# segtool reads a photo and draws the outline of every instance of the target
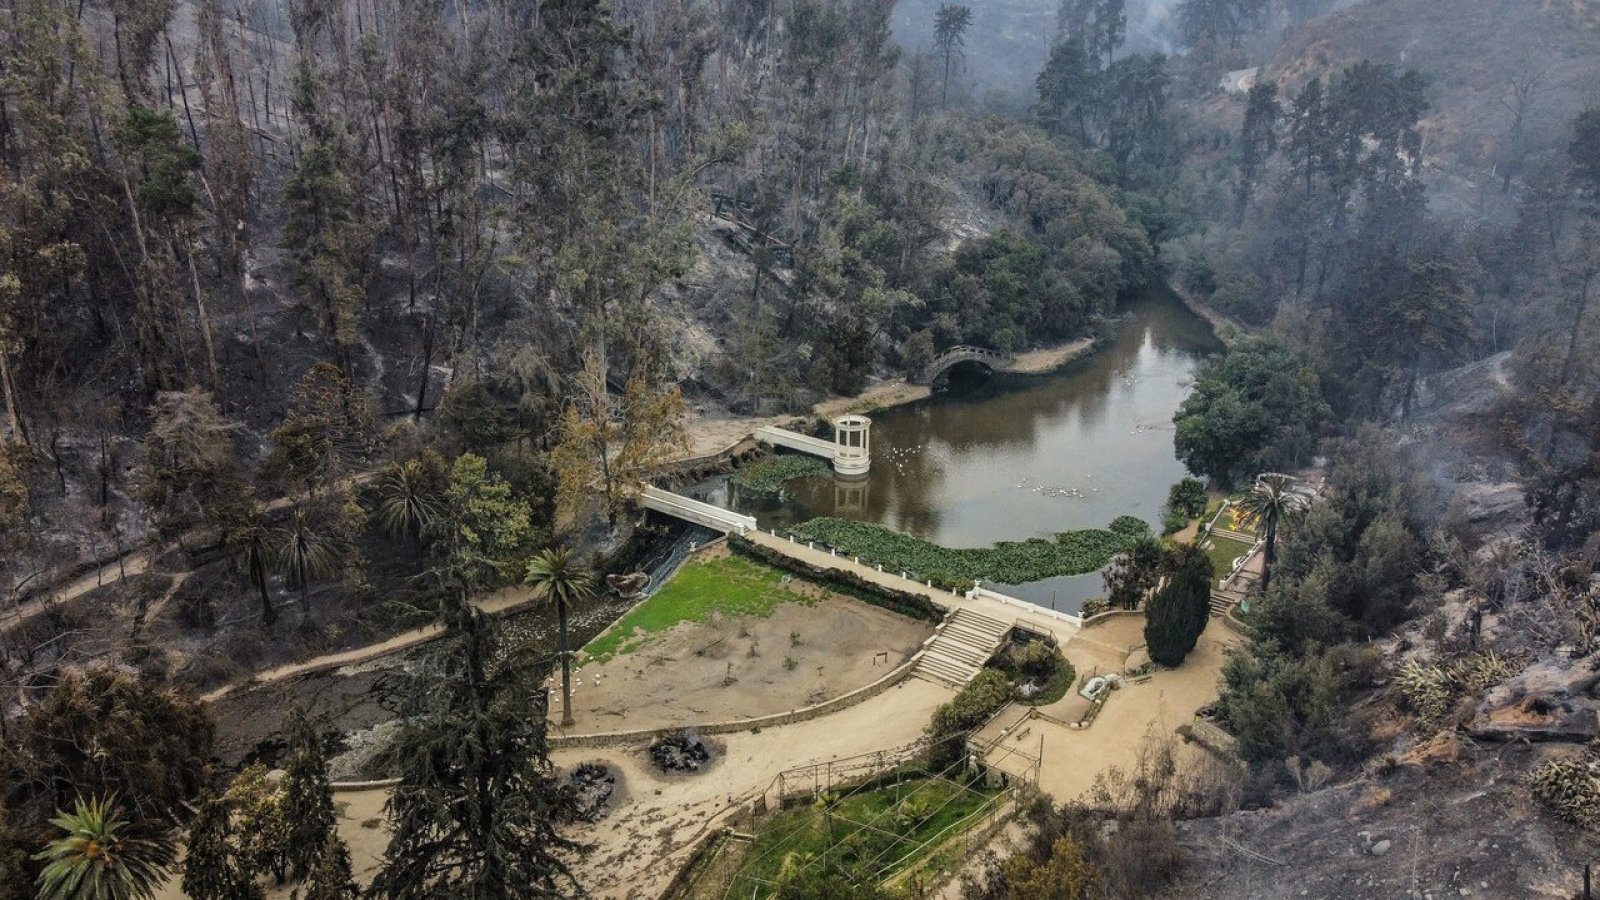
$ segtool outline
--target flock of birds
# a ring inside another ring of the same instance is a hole
[[[1043,484],[1030,484],[1028,477],[1024,476],[1016,486],[1017,489],[1028,490],[1033,493],[1048,497],[1061,497],[1083,499],[1099,492],[1100,488],[1090,488],[1086,491],[1080,487],[1060,486],[1054,486]],[[1090,473],[1083,477],[1090,479],[1094,478]]]
[[[897,474],[902,475],[908,474],[908,465],[913,458],[925,452],[929,446],[928,442],[906,447],[893,447],[881,453],[874,453],[874,465],[881,460],[885,461],[894,467]]]

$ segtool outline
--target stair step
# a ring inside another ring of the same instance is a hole
[[[1006,633],[1000,629],[988,628],[974,625],[969,621],[955,620],[947,622],[944,628],[951,633],[964,634],[975,634],[973,636],[986,637],[992,641]]]
[[[1003,638],[1003,633],[987,632],[959,625],[947,626],[943,629],[943,634],[954,637],[960,637],[977,643],[988,644],[999,644]]]
[[[964,683],[925,669],[917,669],[912,672],[912,677],[917,677],[932,683],[958,690],[965,686]]]
[[[969,682],[975,673],[938,661],[932,661],[925,658],[912,674],[924,674],[931,675],[954,685],[959,688]]]
[[[969,609],[957,607],[950,617],[951,620],[960,621],[990,630],[1003,632],[1010,629],[1009,623],[973,611]]]
[[[962,632],[950,632],[946,631],[935,638],[937,642],[960,645],[990,653],[993,649],[1001,643],[993,637],[974,635]]]

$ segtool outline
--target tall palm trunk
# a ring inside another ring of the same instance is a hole
[[[261,603],[263,622],[269,626],[275,624],[277,613],[271,602],[267,586],[267,575],[264,562],[257,560],[253,560],[250,565],[251,578],[257,588]]]
[[[1278,512],[1274,509],[1267,514],[1265,525],[1265,541],[1263,551],[1263,565],[1261,583],[1261,589],[1263,596],[1267,593],[1269,585],[1272,568],[1276,560],[1276,540],[1278,521]]]
[[[301,559],[296,565],[303,621],[309,623],[312,619],[309,598],[309,588],[308,567],[305,560]]]
[[[568,618],[568,611],[566,601],[558,598],[557,603],[560,657],[562,670],[563,710],[561,723],[564,727],[573,725],[575,721],[572,713]]]

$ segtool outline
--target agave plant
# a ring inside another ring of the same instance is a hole
[[[172,843],[164,837],[143,836],[117,812],[114,796],[102,799],[78,800],[72,813],[61,813],[51,822],[64,833],[33,858],[47,863],[39,877],[39,900],[149,900],[165,880],[175,855]]]

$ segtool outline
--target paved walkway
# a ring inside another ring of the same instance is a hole
[[[854,562],[850,557],[829,554],[827,550],[810,547],[805,543],[775,536],[765,532],[748,532],[745,538],[764,547],[811,565],[848,571],[871,583],[890,589],[924,596],[943,609],[966,609],[984,616],[1006,622],[1024,625],[1033,630],[1054,635],[1058,641],[1065,642],[1078,633],[1080,627],[1067,619],[1057,617],[1050,611],[1027,604],[1012,605],[986,597],[971,598],[902,577],[897,573],[880,571],[876,567]]]

